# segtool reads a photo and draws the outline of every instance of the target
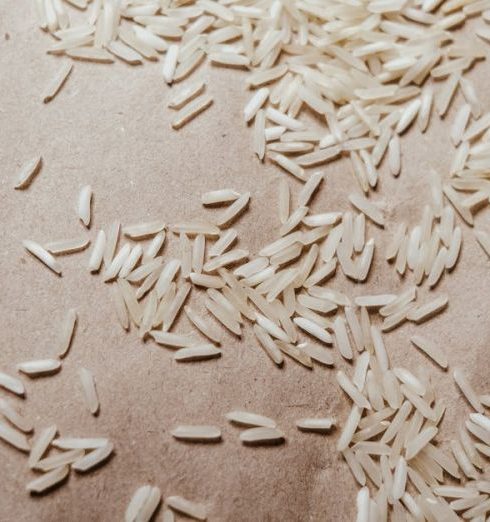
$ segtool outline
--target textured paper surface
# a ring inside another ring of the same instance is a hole
[[[17,361],[56,356],[58,325],[69,307],[78,309],[79,324],[74,343],[59,375],[26,382],[27,399],[11,401],[35,422],[36,430],[55,423],[64,436],[108,436],[115,444],[116,454],[109,464],[83,477],[72,474],[66,485],[41,498],[30,498],[24,485],[33,478],[24,455],[1,443],[0,519],[8,522],[119,521],[135,489],[146,482],[160,487],[164,495],[181,495],[208,505],[211,521],[346,521],[355,519],[356,484],[335,448],[338,430],[327,436],[298,432],[293,422],[300,417],[332,415],[342,424],[350,405],[336,383],[334,370],[316,366],[312,372],[289,361],[278,371],[255,342],[249,327],[240,342],[225,333],[221,360],[181,365],[172,361],[172,351],[139,340],[135,332],[124,334],[118,326],[108,286],[86,271],[88,252],[60,258],[64,276],[60,279],[24,252],[20,241],[29,237],[42,243],[85,234],[76,214],[77,195],[82,185],[91,184],[94,190],[93,223],[88,235],[94,240],[97,230],[118,218],[126,224],[163,217],[166,221],[212,216],[215,211],[201,208],[199,195],[204,191],[226,187],[253,192],[250,208],[237,224],[240,245],[254,252],[278,235],[277,182],[283,174],[275,166],[260,164],[251,152],[252,130],[242,123],[242,108],[249,95],[242,84],[246,73],[207,67],[193,76],[205,78],[216,102],[209,110],[179,132],[171,131],[168,102],[173,93],[163,82],[160,63],[141,66],[76,64],[71,76],[57,98],[46,106],[40,101],[44,88],[58,71],[62,59],[44,54],[52,40],[35,27],[34,15],[28,3],[4,0],[0,8],[0,149],[2,172],[0,179],[1,272],[0,311],[0,370],[14,374]],[[414,332],[431,338],[447,351],[451,367],[460,366],[480,393],[489,392],[489,261],[476,243],[469,228],[464,225],[464,247],[459,265],[437,286],[437,293],[448,292],[451,302],[443,314],[422,326],[406,325],[384,336],[392,364],[414,369],[431,363],[407,341]],[[356,287],[338,274],[331,287],[352,294],[399,292],[411,281],[398,278],[381,254],[397,222],[418,223],[428,196],[427,174],[430,167],[446,173],[452,152],[445,123],[435,122],[424,137],[413,131],[402,140],[403,173],[394,181],[383,166],[377,198],[387,201],[387,234],[369,223],[368,235],[376,238],[375,266],[366,285]],[[285,446],[247,449],[238,441],[239,429],[226,423],[225,413],[238,407],[273,417],[288,438]],[[439,440],[446,443],[469,412],[449,373],[431,365],[435,390],[448,407]],[[315,211],[347,210],[352,175],[346,162],[338,162],[326,168],[327,180],[313,206]],[[168,432],[177,424],[210,423],[222,428],[223,443],[196,446],[175,441]],[[85,408],[77,372],[81,366],[93,371],[102,407],[96,419]],[[13,191],[18,167],[36,154],[43,154],[44,168],[27,191]],[[490,64],[483,62],[471,73],[484,107],[490,109],[490,92],[486,87]],[[475,218],[478,225],[490,231],[490,214],[487,208]],[[176,331],[192,332],[190,324],[181,316]],[[203,293],[195,291],[191,300],[199,309]],[[295,196],[301,184],[289,179]],[[348,367],[335,355],[337,369]],[[165,255],[178,251],[175,240]],[[434,295],[424,287],[419,296]],[[447,119],[454,118],[454,106]]]

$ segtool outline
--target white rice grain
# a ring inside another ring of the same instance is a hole
[[[42,101],[46,103],[50,102],[57,94],[60,90],[66,81],[71,72],[73,67],[72,63],[66,62],[61,67],[53,78],[49,83],[44,92],[42,96]]]
[[[110,442],[105,445],[90,452],[84,456],[76,460],[70,467],[77,472],[82,473],[90,471],[109,459],[114,451],[114,445]]]
[[[285,436],[282,432],[275,428],[263,427],[253,427],[255,428],[250,428],[240,433],[240,439],[243,443],[248,445],[252,445],[275,444],[284,442]]]
[[[146,485],[137,489],[130,501],[125,512],[125,522],[149,522],[161,501],[162,496],[159,488],[154,486]]]
[[[60,263],[45,249],[37,243],[31,240],[23,240],[22,243],[25,249],[49,268],[58,275],[61,276],[62,274],[62,269]]]
[[[204,505],[191,501],[179,496],[171,496],[165,498],[165,503],[172,509],[190,517],[202,521],[207,519],[207,509]]]
[[[49,447],[57,432],[57,427],[53,425],[43,429],[36,438],[32,444],[29,456],[28,463],[30,469],[34,468],[37,463],[42,457],[45,453]]]
[[[26,435],[19,431],[15,429],[0,421],[0,439],[21,451],[28,453],[30,452],[30,445]]]
[[[36,360],[32,360],[17,364],[17,368],[19,372],[21,372],[30,377],[40,377],[50,375],[57,372],[61,370],[61,362],[57,360],[53,359],[40,359]]]
[[[100,269],[103,259],[106,248],[106,235],[104,231],[100,230],[97,235],[90,257],[89,262],[89,269],[92,273],[96,272]]]
[[[61,330],[58,343],[59,348],[58,351],[58,357],[61,358],[65,357],[69,350],[73,340],[73,336],[76,328],[77,322],[77,313],[75,309],[69,309],[66,314],[64,319],[61,325]]]
[[[213,102],[213,98],[209,95],[203,95],[196,98],[186,105],[181,109],[179,111],[173,120],[171,124],[174,129],[178,130],[205,110],[210,107]]]
[[[81,381],[84,398],[87,407],[93,416],[98,414],[100,407],[99,399],[96,388],[95,379],[91,371],[85,368],[80,368],[78,371],[79,376]]]
[[[222,352],[213,345],[211,344],[204,344],[179,349],[174,355],[174,360],[181,362],[188,362],[204,360],[221,357]]]
[[[24,189],[28,187],[31,183],[35,176],[40,172],[42,165],[42,156],[36,156],[23,165],[19,171],[17,175],[17,179],[14,188],[17,189]]]
[[[456,383],[464,396],[472,407],[479,413],[483,413],[483,407],[478,396],[463,372],[460,368],[455,368],[453,371],[453,377]]]
[[[181,425],[171,430],[170,433],[175,439],[179,440],[195,442],[217,442],[221,440],[221,430],[215,426],[201,425]]]
[[[59,467],[33,480],[27,484],[26,488],[30,493],[39,494],[58,485],[64,481],[68,475],[70,470],[69,466],[65,466]]]
[[[308,418],[300,419],[296,421],[296,425],[299,430],[303,431],[323,433],[329,432],[335,424],[335,420],[330,417],[325,418]]]

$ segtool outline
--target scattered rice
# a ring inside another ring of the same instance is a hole
[[[82,222],[87,228],[90,226],[91,216],[92,189],[90,185],[85,185],[80,191],[78,201],[78,214],[79,218]]]
[[[255,427],[242,431],[240,434],[240,439],[244,444],[251,445],[274,444],[279,444],[285,442],[285,435],[279,430],[275,428],[265,427]]]
[[[456,383],[463,394],[472,407],[479,413],[483,413],[483,407],[476,393],[467,379],[463,372],[460,368],[455,368],[453,371],[453,377]]]
[[[114,447],[112,443],[105,444],[106,445],[96,449],[81,458],[77,460],[71,465],[72,469],[80,473],[84,473],[90,471],[94,468],[98,466],[109,459],[113,453]]]
[[[181,109],[180,109],[175,117],[172,121],[172,127],[175,129],[179,129],[185,125],[206,109],[210,107],[213,102],[213,98],[209,95],[202,95],[191,101]]]
[[[75,239],[61,240],[52,242],[45,244],[45,249],[49,252],[54,255],[63,255],[70,254],[82,251],[86,249],[90,244],[90,240],[86,238],[73,238]]]
[[[137,224],[123,227],[122,232],[124,235],[134,240],[146,239],[146,238],[154,236],[165,229],[165,223],[161,221],[154,221],[152,222],[139,223]]]
[[[84,397],[87,407],[92,414],[93,415],[97,415],[99,411],[100,406],[98,397],[96,389],[95,380],[93,374],[88,369],[84,368],[80,368],[78,372],[82,385]]]
[[[180,440],[195,442],[217,442],[221,440],[221,433],[220,429],[213,426],[197,425],[188,425],[184,426],[178,426],[170,432],[173,437]]]
[[[7,400],[0,397],[0,413],[16,428],[21,431],[25,433],[29,433],[34,430],[34,426],[30,420],[22,416]]]
[[[80,449],[76,449],[56,454],[56,455],[48,457],[41,460],[35,465],[35,469],[42,471],[47,472],[65,465],[69,465],[76,461],[84,455],[84,451]]]
[[[19,396],[23,396],[25,393],[25,388],[23,383],[18,379],[2,372],[0,372],[0,387],[1,387]]]
[[[172,509],[190,517],[199,520],[207,520],[207,509],[204,505],[191,501],[179,496],[171,496],[165,498],[165,503]]]
[[[59,467],[49,472],[44,474],[38,478],[28,483],[26,487],[27,491],[34,494],[40,494],[58,485],[64,481],[67,477],[69,473],[70,467],[65,465],[66,466]]]
[[[36,438],[32,444],[29,457],[28,464],[30,468],[34,468],[37,463],[43,456],[49,447],[57,432],[57,427],[53,425],[42,430]]]
[[[43,359],[37,360],[28,361],[21,363],[17,364],[18,371],[23,373],[30,377],[40,377],[53,374],[61,370],[61,362],[57,360],[53,359]]]
[[[14,189],[24,189],[28,187],[31,183],[35,176],[40,172],[42,164],[42,156],[37,156],[30,160],[22,166],[17,176],[17,180]]]
[[[275,364],[279,366],[283,364],[284,359],[282,354],[280,350],[270,335],[262,328],[258,324],[254,324],[253,329],[254,333],[259,343],[267,354]]]
[[[60,264],[49,252],[36,242],[29,240],[23,240],[22,244],[26,250],[38,259],[55,273],[61,276],[62,274],[62,269]]]
[[[30,453],[30,445],[26,435],[19,431],[15,429],[0,421],[0,439],[23,452]]]
[[[73,66],[72,63],[66,62],[61,67],[51,81],[45,90],[41,100],[45,103],[50,102],[57,94],[65,83],[72,70]]]
[[[137,489],[127,507],[125,514],[125,522],[149,522],[161,501],[162,496],[159,488],[154,486],[146,485]]]
[[[333,426],[335,425],[335,421],[331,418],[327,417],[328,418],[310,418],[300,419],[296,421],[296,425],[300,431],[309,431],[322,433],[330,431]]]
[[[177,351],[174,356],[174,360],[181,362],[197,361],[201,360],[205,360],[213,358],[220,357],[222,352],[213,345],[211,344],[206,344],[202,345],[194,346],[186,348],[182,348]]]
[[[107,446],[109,444],[109,440],[106,438],[71,438],[64,437],[52,440],[52,446],[56,448],[64,450],[81,449],[95,449]]]
[[[416,323],[419,324],[431,318],[439,313],[447,307],[448,301],[448,295],[443,295],[427,303],[416,308],[407,314],[407,319]]]
[[[384,228],[384,217],[382,212],[379,208],[362,196],[358,194],[349,194],[349,200],[353,206],[366,215],[370,219],[375,223]]]

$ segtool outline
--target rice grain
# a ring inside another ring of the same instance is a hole
[[[14,189],[24,189],[28,187],[31,183],[36,175],[40,172],[42,165],[42,156],[36,156],[23,165],[19,171],[17,175],[17,180]]]

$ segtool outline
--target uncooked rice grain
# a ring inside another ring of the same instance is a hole
[[[194,442],[217,442],[221,440],[221,433],[220,429],[214,426],[202,425],[180,425],[170,431],[170,433],[175,439]]]
[[[69,309],[66,314],[64,319],[61,325],[61,331],[59,339],[59,343],[58,357],[63,358],[68,352],[70,348],[73,338],[74,332],[76,328],[77,320],[77,313],[75,309]]]
[[[62,269],[60,263],[45,249],[39,244],[33,241],[29,240],[23,240],[22,243],[25,249],[58,275],[62,276]]]
[[[69,473],[70,467],[65,465],[66,466],[59,467],[49,472],[44,474],[38,478],[33,480],[27,484],[26,488],[30,493],[39,494],[59,484],[65,480]]]
[[[76,460],[71,466],[72,469],[80,473],[84,473],[91,470],[106,461],[110,458],[114,451],[114,446],[111,442],[101,447],[91,451],[84,456]]]
[[[84,398],[87,407],[92,415],[97,415],[99,411],[100,406],[96,388],[95,379],[92,373],[88,369],[84,368],[80,368],[78,372],[81,381]]]
[[[127,507],[125,514],[125,522],[149,522],[161,501],[162,495],[160,489],[154,486],[146,485],[137,489]]]
[[[87,228],[90,226],[91,216],[92,189],[90,185],[85,185],[80,191],[78,201],[78,214],[79,218],[82,222]]]
[[[264,427],[255,427],[242,431],[240,434],[240,439],[244,444],[251,445],[258,445],[276,443],[282,443],[285,439],[285,435],[281,431],[276,428]]]
[[[21,451],[29,453],[30,449],[30,445],[26,435],[10,426],[0,421],[0,439]]]
[[[21,372],[30,377],[39,377],[52,374],[57,372],[61,370],[61,362],[55,359],[40,359],[38,360],[32,360],[17,364],[17,368],[19,372]]]
[[[90,244],[90,240],[87,238],[73,238],[75,239],[61,240],[50,242],[44,245],[47,251],[54,255],[65,255],[74,253],[82,251],[86,249]]]
[[[213,98],[209,95],[202,95],[192,101],[186,105],[180,110],[172,121],[172,127],[175,129],[180,129],[190,121],[205,110],[210,107],[213,102]]]
[[[329,417],[324,418],[308,418],[300,419],[296,421],[296,425],[300,431],[305,431],[317,432],[322,433],[329,432],[334,425],[335,425],[335,421]]]
[[[42,164],[42,156],[36,156],[23,165],[19,171],[17,175],[17,179],[14,188],[17,189],[24,189],[28,187],[31,183],[35,176],[40,172]]]
[[[172,509],[190,517],[199,520],[207,520],[207,508],[203,505],[186,499],[180,496],[171,496],[165,498],[165,503]]]
[[[211,344],[205,344],[201,345],[198,345],[186,348],[182,348],[178,350],[174,355],[174,360],[181,362],[188,362],[204,360],[220,357],[222,353],[221,351]]]
[[[45,90],[42,97],[42,101],[46,103],[50,102],[57,94],[60,90],[66,81],[72,70],[73,64],[66,61],[57,72]]]
[[[472,407],[479,413],[483,413],[483,408],[477,394],[473,388],[463,372],[460,368],[455,368],[453,371],[453,377],[456,383],[463,394]]]

